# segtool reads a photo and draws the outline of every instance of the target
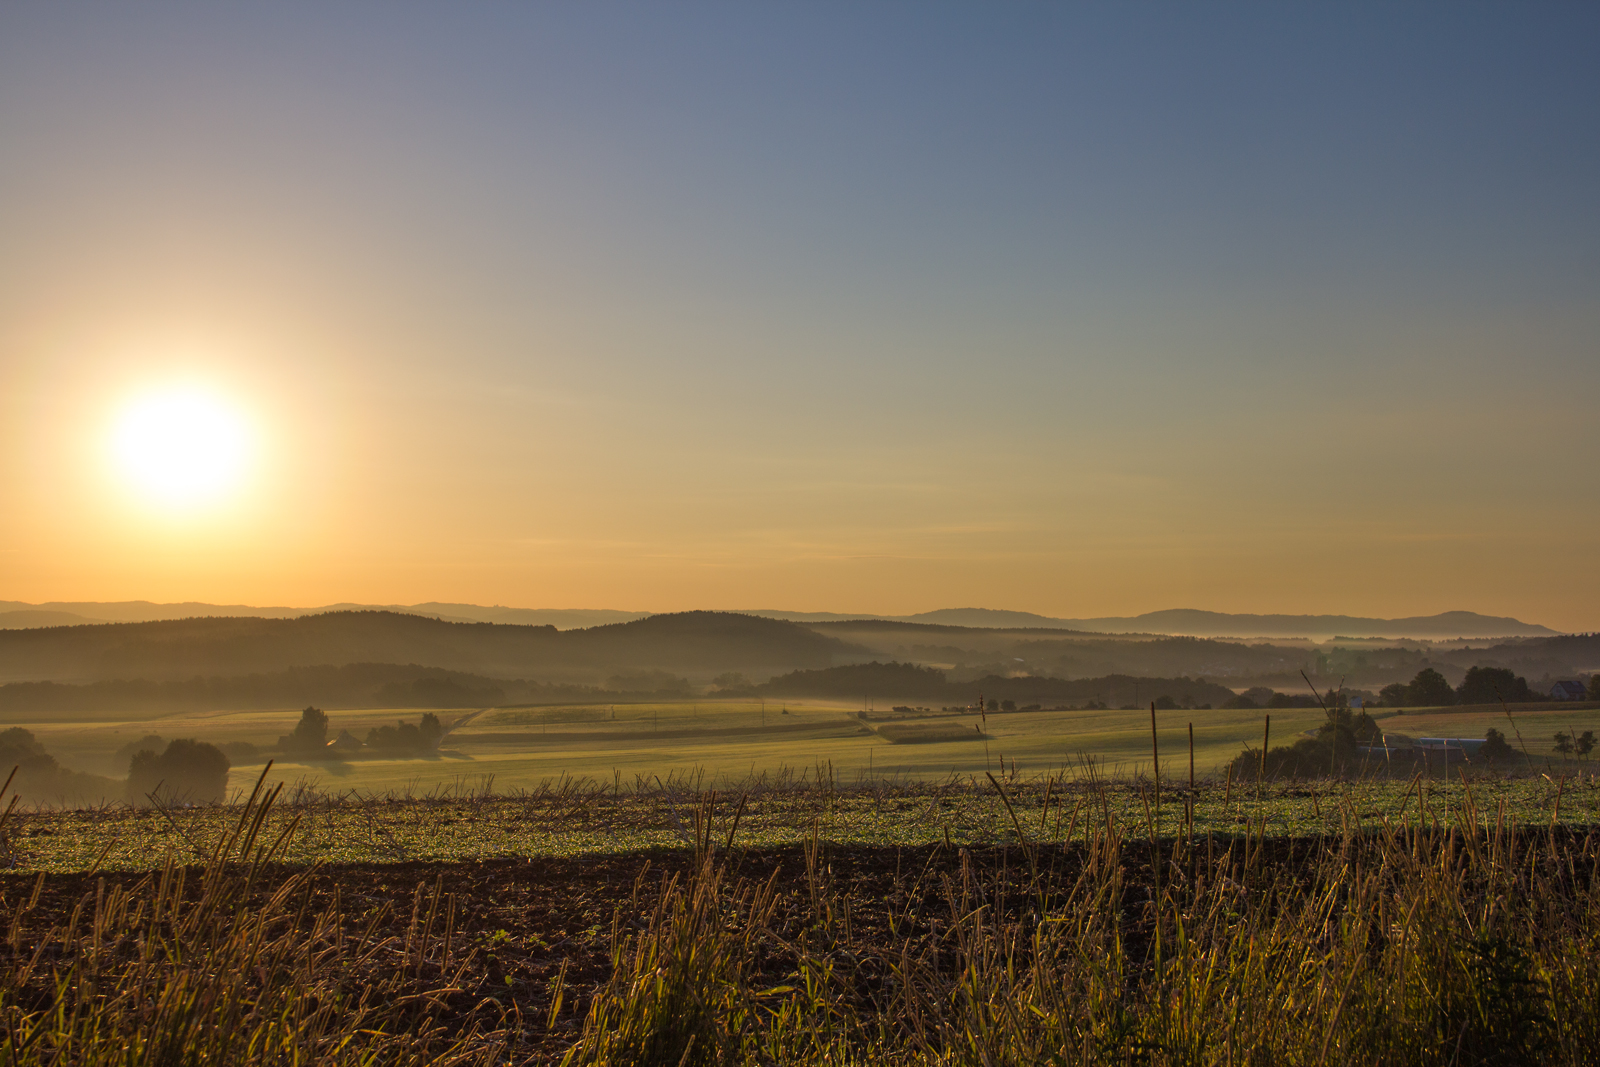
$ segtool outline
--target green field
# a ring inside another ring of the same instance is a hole
[[[1600,825],[1600,784],[1591,774],[1463,781],[1445,779],[1345,782],[1211,782],[1189,793],[1185,783],[1168,783],[1158,806],[1149,782],[1079,773],[844,786],[826,778],[752,780],[714,796],[693,779],[664,779],[656,788],[634,791],[606,782],[567,779],[524,794],[496,796],[444,788],[429,797],[376,799],[287,791],[267,824],[267,837],[298,821],[284,857],[291,862],[452,862],[504,858],[565,857],[688,848],[696,838],[696,818],[708,818],[713,838],[749,848],[788,848],[815,838],[840,847],[1085,842],[1111,825],[1132,838],[1303,836],[1457,822],[1470,809],[1480,826]],[[124,807],[101,811],[14,812],[5,841],[11,869],[66,872],[99,866],[123,870],[150,869],[170,854],[180,863],[205,863],[213,843],[237,820],[237,810],[226,806],[157,811]]]
[[[989,715],[979,735],[977,715],[865,722],[854,716],[860,706],[820,701],[725,702],[704,700],[651,704],[570,705],[440,713],[447,723],[468,720],[449,735],[437,756],[424,759],[356,759],[345,762],[276,762],[271,778],[335,793],[416,795],[491,781],[498,792],[528,789],[561,777],[621,781],[624,786],[693,773],[707,784],[827,767],[838,782],[901,777],[932,780],[1004,771],[1025,776],[1060,773],[1091,757],[1109,774],[1148,773],[1152,761],[1149,711],[1046,711]],[[116,777],[126,774],[111,758],[120,747],[151,732],[168,739],[192,736],[215,744],[246,741],[264,749],[259,761],[237,760],[232,785],[255,781],[271,746],[295,726],[298,708],[272,711],[189,713],[119,722],[19,721],[67,766]],[[1409,736],[1482,737],[1488,727],[1498,727],[1516,747],[1518,730],[1534,760],[1564,766],[1551,741],[1556,731],[1600,730],[1600,708],[1513,711],[1514,727],[1500,709],[1450,708],[1376,712],[1384,730]],[[1158,735],[1164,775],[1188,777],[1189,724],[1193,723],[1196,775],[1212,776],[1247,745],[1260,746],[1266,713],[1255,710],[1159,711]],[[346,729],[360,738],[373,726],[421,716],[415,708],[331,712],[331,731]],[[1270,713],[1273,745],[1288,744],[1323,721],[1320,709],[1278,709]],[[876,731],[885,725],[909,733],[934,730],[961,740],[896,745]]]
[[[688,849],[705,833],[715,841],[762,849],[794,847],[814,840],[845,848],[1083,843],[1108,830],[1136,839],[1228,840],[1246,836],[1299,838],[1474,823],[1479,827],[1600,827],[1600,780],[1576,763],[1557,775],[1446,777],[1410,772],[1394,779],[1264,781],[1210,777],[1190,791],[1185,777],[1164,779],[1160,791],[1144,776],[1107,776],[1095,764],[1050,774],[1013,773],[840,782],[828,769],[752,777],[711,790],[703,775],[685,774],[625,785],[620,779],[565,778],[527,790],[490,794],[473,782],[440,783],[423,795],[377,797],[354,790],[335,794],[287,785],[265,828],[268,840],[295,824],[283,856],[290,863],[454,862],[592,856]],[[0,840],[7,865],[17,871],[147,870],[170,857],[180,864],[202,864],[238,816],[235,806],[203,806],[157,810],[120,805],[98,810],[22,810],[13,812]]]

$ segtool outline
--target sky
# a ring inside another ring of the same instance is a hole
[[[1574,630],[1600,627],[1600,8],[1583,4],[572,4],[4,4],[0,18],[0,600],[202,600],[282,605],[440,601],[661,611],[736,607],[896,613],[975,605],[1081,618],[1170,608],[1401,616],[1464,608]]]

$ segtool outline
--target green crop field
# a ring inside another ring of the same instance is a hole
[[[561,777],[635,782],[695,773],[707,784],[827,767],[838,781],[902,777],[931,780],[1004,771],[1028,775],[1058,773],[1091,758],[1110,774],[1148,772],[1151,762],[1150,712],[1114,710],[1025,712],[990,715],[982,722],[974,715],[862,721],[856,706],[820,701],[741,702],[704,700],[665,703],[572,705],[438,712],[447,723],[461,722],[434,757],[302,762],[279,760],[270,778],[334,793],[417,794],[491,782],[497,791],[528,789]],[[213,743],[248,742],[262,749],[259,759],[235,759],[234,788],[255,780],[278,738],[293,729],[299,709],[270,711],[189,713],[119,722],[21,721],[67,765],[120,778],[127,770],[112,759],[119,748],[148,734],[195,738]],[[1383,709],[1375,713],[1385,731],[1393,735],[1479,737],[1495,726],[1517,747],[1519,734],[1532,758],[1560,766],[1551,741],[1557,731],[1600,730],[1600,709],[1540,709],[1505,714],[1500,708]],[[1193,724],[1196,775],[1212,776],[1247,745],[1260,746],[1266,713],[1258,710],[1178,710],[1158,712],[1158,738],[1164,774],[1188,776],[1189,724]],[[374,726],[419,718],[417,708],[332,712],[331,732],[347,729],[359,738]],[[1288,744],[1319,725],[1324,714],[1316,708],[1272,710],[1271,743]],[[892,743],[929,732],[937,739],[916,743]]]
[[[457,862],[496,859],[590,856],[686,849],[706,826],[713,837],[749,848],[784,848],[816,839],[842,848],[1083,842],[1112,825],[1131,837],[1305,837],[1475,820],[1479,826],[1600,826],[1600,781],[1574,763],[1565,774],[1461,778],[1418,773],[1395,779],[1293,781],[1207,780],[1188,790],[1186,778],[1165,779],[1159,792],[1142,776],[1110,776],[1088,764],[1059,773],[1024,776],[1020,771],[930,780],[877,780],[842,783],[827,770],[750,778],[712,790],[703,775],[678,775],[639,783],[567,778],[526,791],[492,794],[467,784],[440,786],[425,795],[383,798],[289,787],[264,828],[269,839],[293,823],[297,828],[283,855],[291,863]],[[147,869],[169,855],[178,863],[202,863],[238,814],[229,805],[154,809],[123,806],[94,810],[13,812],[2,847],[12,870]]]

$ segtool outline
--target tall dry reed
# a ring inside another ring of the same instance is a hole
[[[487,1064],[495,1061],[496,1041],[476,1027],[448,1034],[437,1019],[436,1004],[451,991],[449,949],[427,931],[415,931],[403,947],[414,967],[384,970],[371,966],[380,952],[392,957],[397,946],[371,926],[350,937],[336,901],[315,904],[311,869],[275,870],[273,864],[295,827],[293,822],[271,840],[262,840],[263,824],[279,794],[258,784],[233,826],[215,841],[208,863],[194,871],[168,860],[160,871],[125,887],[100,878],[60,925],[33,927],[43,875],[30,896],[10,907],[2,941],[9,963],[0,975],[0,1065],[102,1065],[172,1067],[239,1065]]]
[[[1551,828],[1521,829],[1474,811],[1469,790],[1453,812],[1430,811],[1426,822],[1298,840],[1130,837],[1108,816],[1083,849],[1024,849],[1021,884],[976,875],[967,853],[907,885],[895,943],[857,940],[833,917],[849,908],[821,864],[807,857],[808,886],[791,890],[801,918],[776,922],[772,883],[739,880],[737,853],[703,854],[685,878],[665,882],[640,929],[619,921],[614,971],[566,1065],[749,1064],[889,1064],[994,1067],[1045,1064],[1591,1064],[1600,1043],[1600,837]]]

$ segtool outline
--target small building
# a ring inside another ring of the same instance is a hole
[[[346,729],[340,731],[337,737],[327,743],[326,747],[329,754],[337,756],[348,756],[359,752],[363,747],[363,743]]]
[[[1550,693],[1552,700],[1563,701],[1579,701],[1588,699],[1587,689],[1583,683],[1572,680],[1564,680],[1553,683]]]

